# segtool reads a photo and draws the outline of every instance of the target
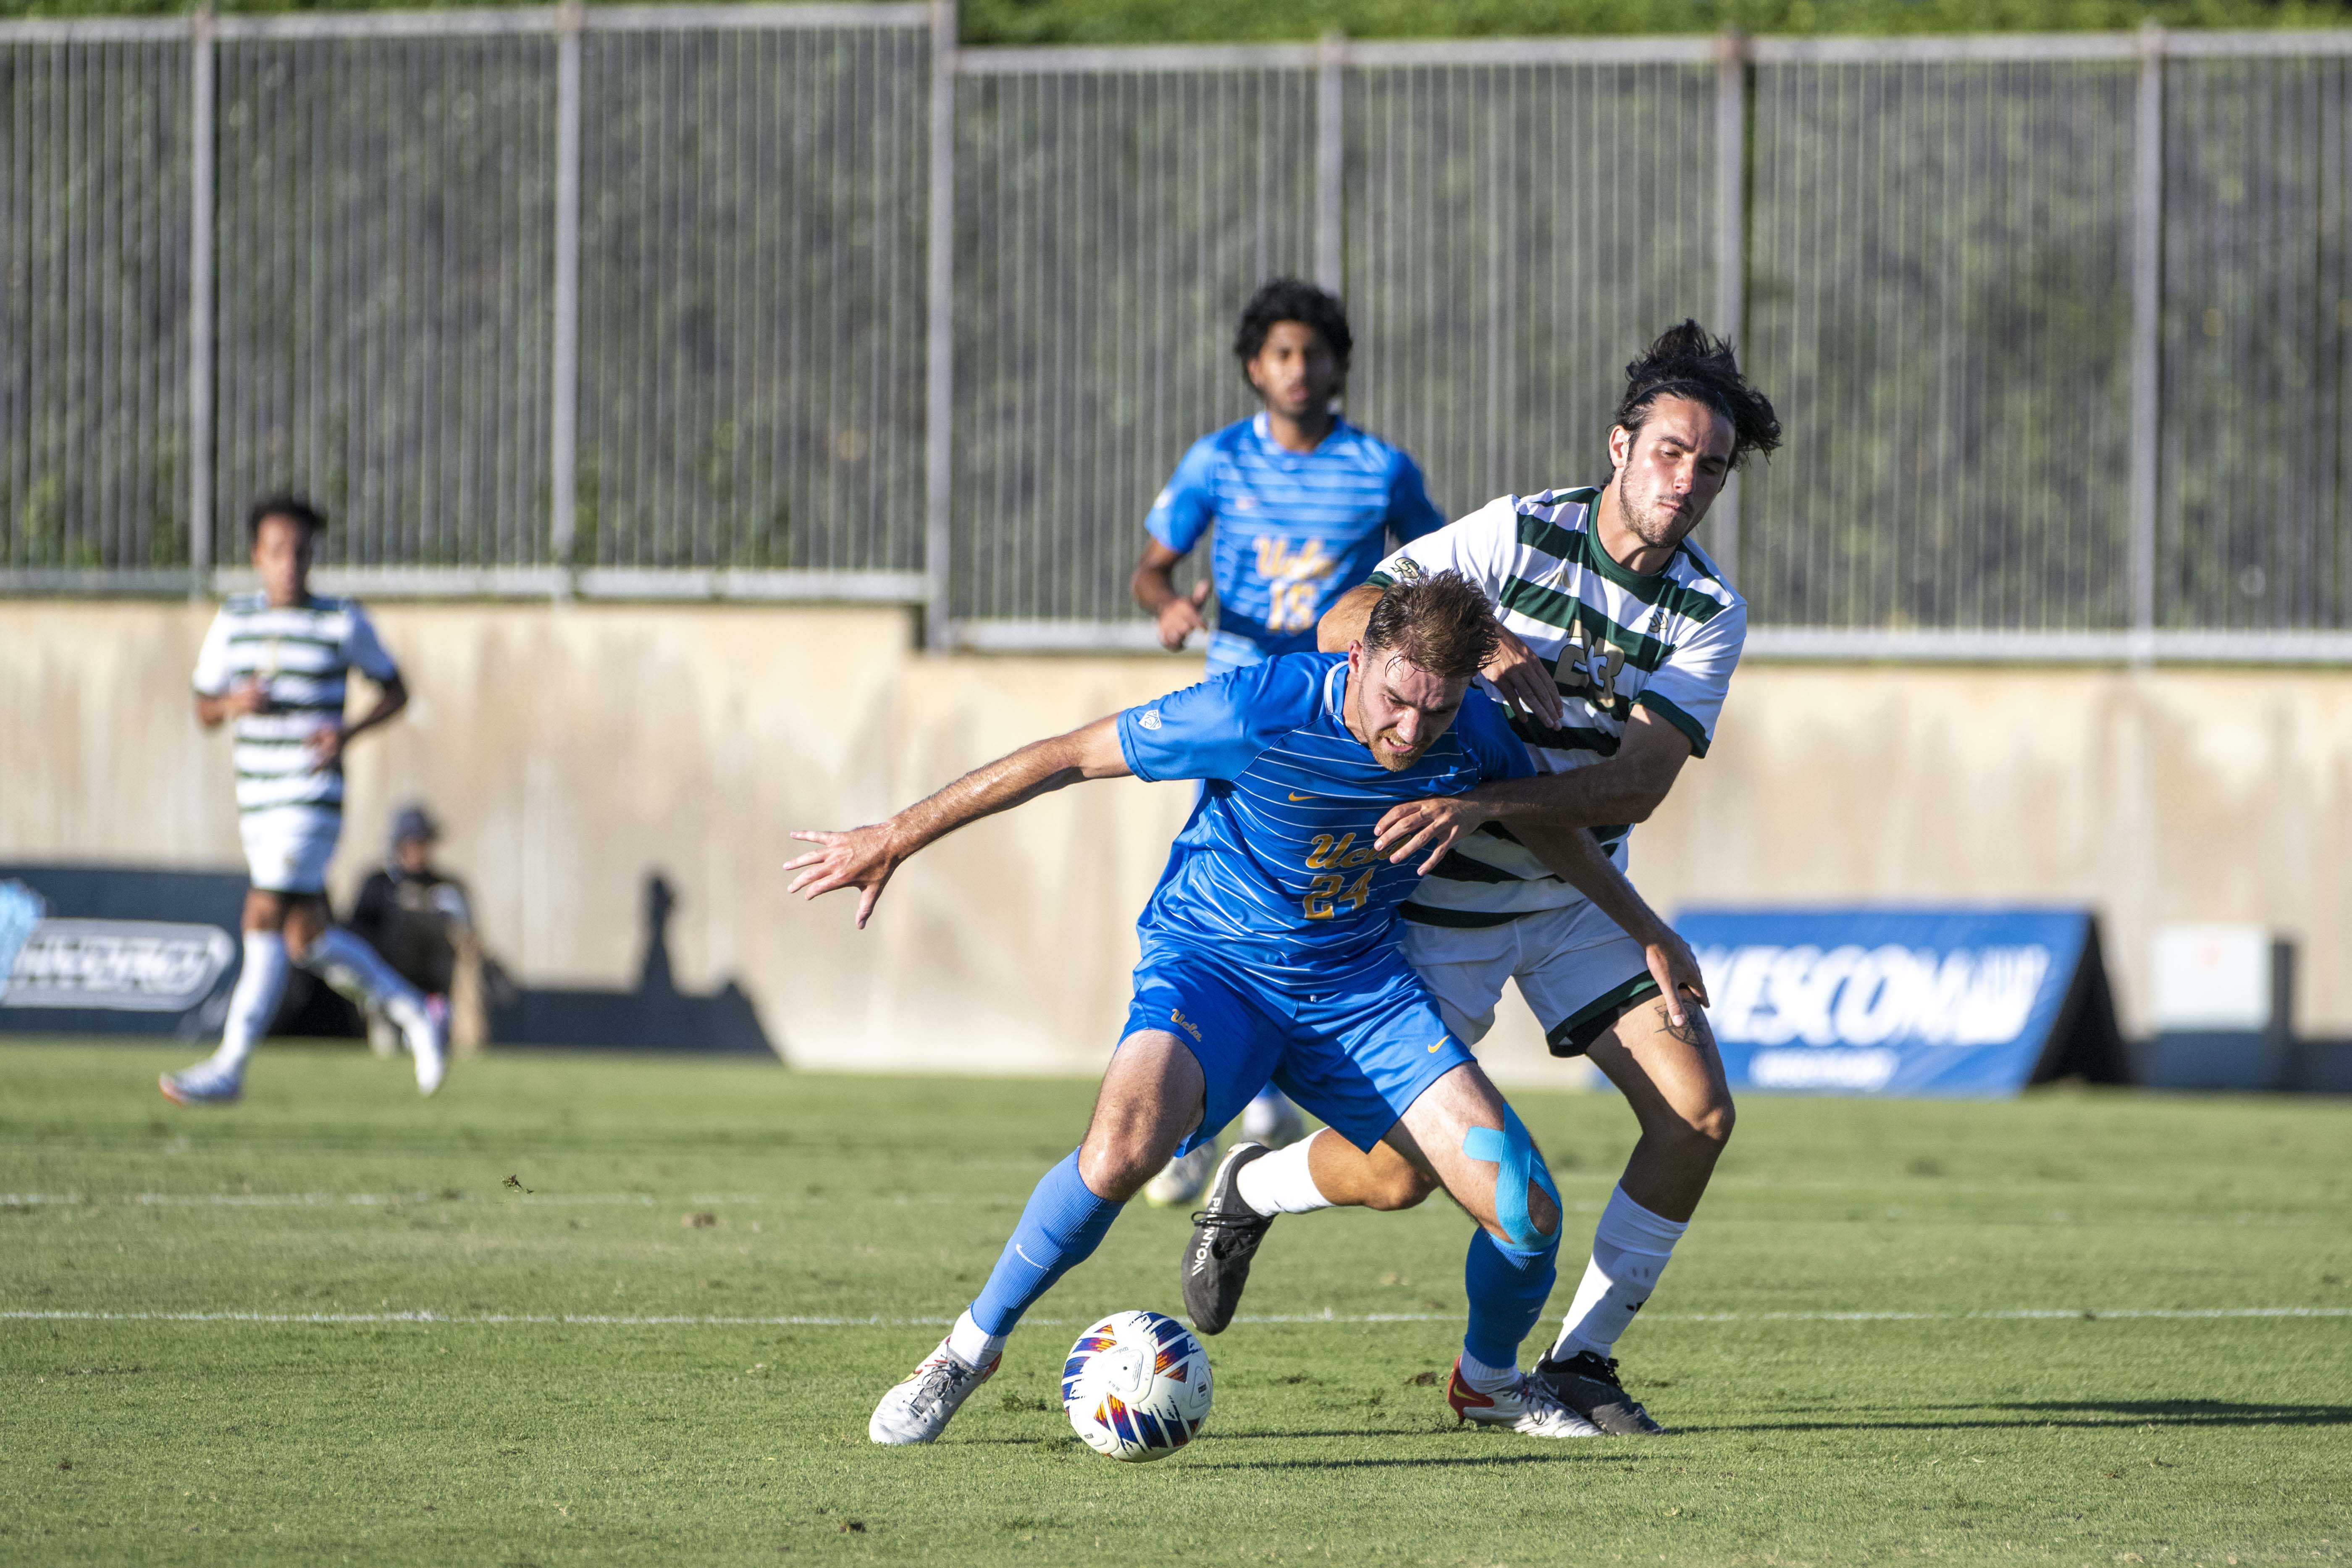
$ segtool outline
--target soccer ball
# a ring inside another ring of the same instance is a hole
[[[1087,1328],[1077,1340],[1066,1364],[1062,1384],[1065,1410],[1076,1435],[1097,1452],[1122,1461],[1144,1462],[1161,1458],[1189,1442],[1204,1426],[1213,1399],[1211,1364],[1195,1335],[1176,1320],[1153,1311],[1125,1311],[1108,1316]]]

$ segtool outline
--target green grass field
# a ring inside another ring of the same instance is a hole
[[[1213,1342],[1219,1400],[1202,1440],[1158,1466],[1117,1466],[1076,1445],[1052,1395],[1075,1328],[1107,1310],[1175,1307],[1183,1216],[1136,1207],[1014,1339],[1003,1370],[933,1448],[882,1451],[864,1440],[866,1414],[976,1288],[1036,1173],[1075,1142],[1090,1094],[1085,1082],[826,1078],[745,1064],[514,1055],[460,1067],[438,1100],[419,1102],[401,1068],[348,1049],[271,1047],[234,1111],[174,1110],[151,1083],[184,1049],[21,1043],[0,1056],[0,1563],[559,1564],[614,1562],[1844,1563],[1890,1561],[2300,1564],[2352,1559],[2352,1104],[2053,1091],[2005,1105],[1752,1100],[1701,1219],[1622,1352],[1629,1379],[1674,1435],[1560,1444],[1454,1428],[1435,1385],[1456,1344],[1465,1221],[1449,1208],[1286,1219],[1268,1238],[1241,1322]],[[1630,1142],[1631,1121],[1612,1096],[1516,1096],[1585,1226]]]

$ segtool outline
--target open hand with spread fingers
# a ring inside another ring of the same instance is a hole
[[[878,900],[885,885],[908,855],[889,824],[865,826],[846,831],[795,830],[792,837],[823,847],[784,864],[783,869],[799,872],[786,890],[812,899],[844,887],[861,890],[854,924],[862,931]]]
[[[1400,864],[1425,852],[1426,858],[1418,869],[1426,876],[1465,834],[1470,833],[1495,816],[1493,810],[1466,796],[1430,797],[1403,803],[1388,809],[1375,829],[1375,847],[1391,863]]]

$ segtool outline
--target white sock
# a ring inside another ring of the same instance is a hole
[[[1317,1186],[1311,1173],[1309,1150],[1321,1136],[1337,1136],[1326,1129],[1310,1138],[1259,1157],[1244,1166],[1236,1178],[1235,1190],[1241,1200],[1260,1215],[1308,1213],[1333,1205]]]
[[[288,953],[281,932],[247,931],[243,933],[243,964],[225,1016],[222,1039],[211,1061],[231,1074],[241,1074],[247,1058],[270,1025],[283,992],[289,970]]]
[[[1465,1384],[1478,1393],[1491,1394],[1516,1387],[1520,1376],[1519,1369],[1515,1365],[1506,1368],[1488,1367],[1465,1350],[1460,1353],[1459,1364]]]
[[[420,1026],[425,1018],[423,995],[394,969],[366,942],[341,927],[329,927],[311,945],[303,965],[335,984],[354,986],[404,1029]]]
[[[958,1319],[948,1338],[950,1352],[968,1365],[977,1369],[983,1369],[1001,1353],[1006,1342],[1006,1336],[987,1333],[980,1328],[968,1309]]]
[[[1613,1190],[1597,1226],[1592,1255],[1549,1356],[1557,1362],[1588,1351],[1605,1358],[1650,1295],[1688,1223],[1667,1220],[1631,1200],[1621,1185]]]

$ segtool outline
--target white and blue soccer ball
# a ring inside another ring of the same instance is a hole
[[[1077,1339],[1066,1363],[1061,1387],[1066,1413],[1077,1436],[1098,1453],[1127,1462],[1146,1462],[1163,1458],[1187,1444],[1204,1426],[1213,1400],[1212,1373],[1206,1352],[1192,1331],[1174,1319],[1150,1310],[1116,1312],[1089,1326]]]

